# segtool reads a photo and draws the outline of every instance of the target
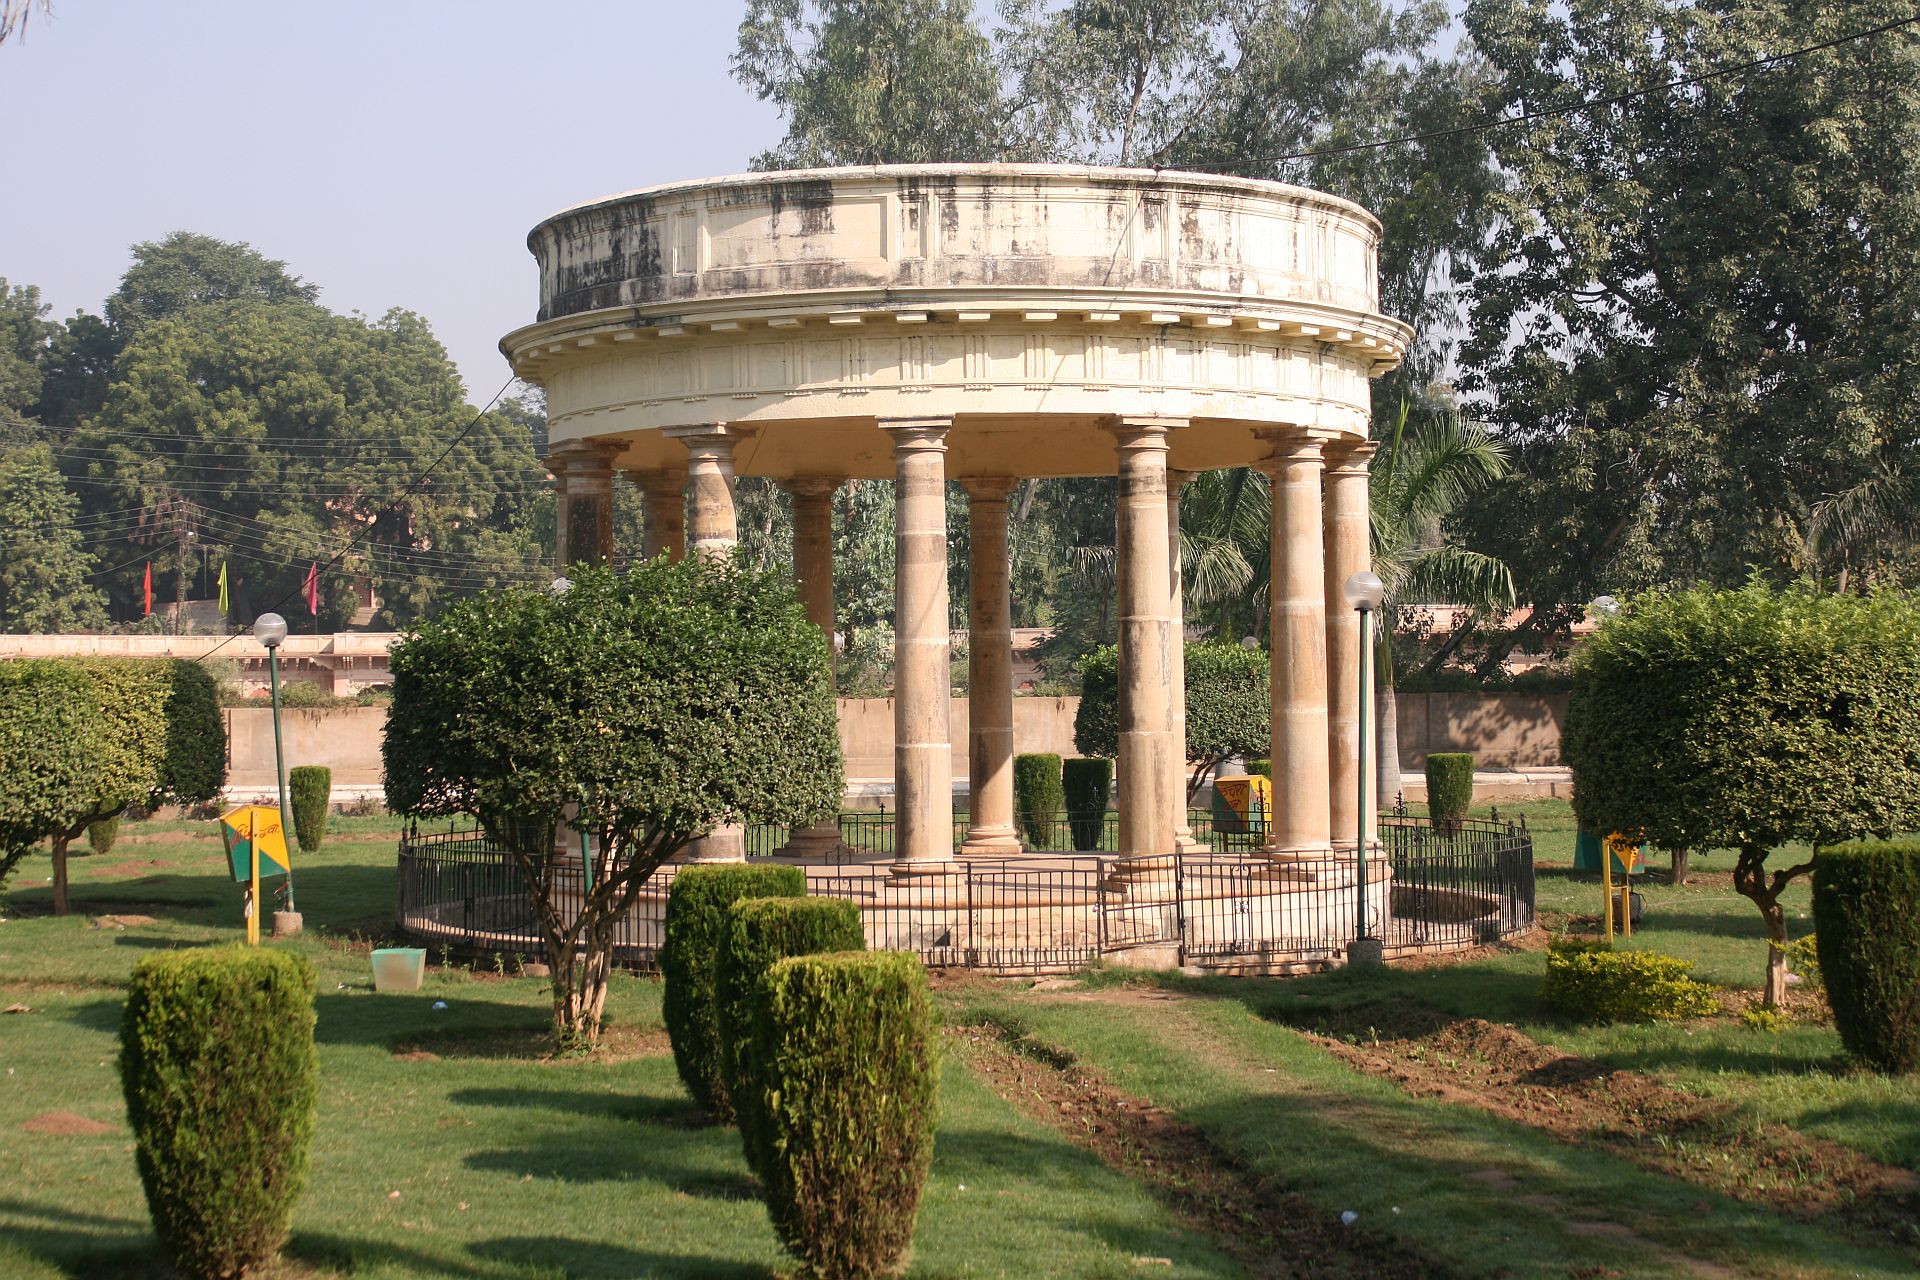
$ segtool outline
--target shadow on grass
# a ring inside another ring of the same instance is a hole
[[[162,1261],[154,1235],[144,1223],[136,1226],[119,1219],[61,1209],[17,1199],[0,1197],[0,1224],[6,1243],[58,1270],[82,1280],[170,1280],[173,1273]]]
[[[537,1237],[510,1237],[479,1242],[468,1247],[475,1256],[537,1271],[542,1275],[552,1275],[556,1269],[570,1279],[594,1277],[682,1277],[714,1280],[763,1280],[774,1273],[763,1267],[575,1240],[556,1236]]]

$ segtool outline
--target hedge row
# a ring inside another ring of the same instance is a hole
[[[1850,1053],[1873,1068],[1898,1073],[1920,1069],[1920,841],[1862,843],[1820,850],[1813,869],[1813,908],[1819,964],[1837,1029]]]

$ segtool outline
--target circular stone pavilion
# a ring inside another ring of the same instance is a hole
[[[794,498],[796,574],[810,617],[832,633],[831,495],[847,478],[892,479],[897,491],[895,880],[934,876],[953,869],[953,751],[966,750],[972,799],[963,854],[1016,855],[1007,519],[1009,490],[1021,477],[1118,476],[1117,580],[1120,627],[1119,868],[1142,883],[1185,846],[1184,727],[1178,535],[1179,490],[1193,472],[1258,466],[1272,478],[1272,859],[1275,882],[1326,883],[1338,844],[1352,850],[1360,824],[1359,637],[1341,586],[1368,563],[1369,379],[1399,362],[1411,331],[1377,310],[1378,220],[1348,201],[1288,185],[1181,172],[1027,165],[917,165],[751,174],[648,188],[580,205],[542,221],[528,238],[540,270],[540,318],[501,342],[518,375],[546,389],[558,503],[558,563],[601,562],[611,554],[610,476],[623,471],[645,490],[647,554],[722,554],[735,543],[734,477],[775,477]],[[970,741],[950,742],[946,481],[970,495]],[[832,850],[839,835],[832,826],[794,834],[791,853]]]

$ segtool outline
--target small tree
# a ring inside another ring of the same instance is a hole
[[[1229,758],[1258,756],[1267,753],[1270,735],[1270,662],[1265,650],[1215,642],[1192,642],[1185,646],[1186,737],[1184,748],[1189,771],[1186,791],[1189,804],[1208,775]],[[1075,722],[1075,745],[1084,755],[1112,757],[1118,753],[1118,649],[1109,645],[1087,655],[1079,664],[1083,688]]]
[[[328,766],[304,765],[291,768],[288,775],[289,802],[294,830],[302,854],[317,852],[324,842],[331,796],[331,772]]]
[[[826,644],[781,578],[692,557],[637,566],[624,574],[580,567],[565,595],[514,589],[476,596],[450,608],[393,649],[394,692],[383,749],[386,793],[397,811],[420,816],[474,815],[517,862],[538,917],[553,980],[555,1038],[564,1047],[597,1043],[612,953],[612,930],[654,871],[688,843],[723,823],[753,821],[801,826],[831,817],[842,798],[843,778]],[[554,846],[564,823],[582,831],[589,854],[584,887],[570,864],[556,865]]]
[[[1562,750],[1574,773],[1574,809],[1584,829],[1640,834],[1649,844],[1670,849],[1736,849],[1735,888],[1760,908],[1770,940],[1765,1000],[1775,1006],[1785,997],[1787,928],[1779,897],[1788,884],[1811,869],[1812,859],[1768,873],[1770,850],[1787,843],[1826,844],[1920,828],[1920,627],[1920,608],[1904,595],[1830,596],[1800,585],[1779,593],[1755,582],[1737,591],[1698,590],[1646,596],[1606,625],[1578,652]]]
[[[33,847],[92,799],[96,761],[101,750],[102,725],[91,682],[72,666],[52,660],[0,662],[0,883]]]

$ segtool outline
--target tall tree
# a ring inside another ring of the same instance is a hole
[[[1489,133],[1510,186],[1498,224],[1469,272],[1474,305],[1462,384],[1515,450],[1516,469],[1475,523],[1477,543],[1515,564],[1522,598],[1541,607],[1584,600],[1596,592],[1683,581],[1741,582],[1752,565],[1783,578],[1825,569],[1812,528],[1815,510],[1880,475],[1908,471],[1920,433],[1914,350],[1920,319],[1920,34],[1908,24],[1860,40],[1843,37],[1911,17],[1911,5],[1872,0],[1837,7],[1796,0],[1573,0],[1471,0],[1466,26],[1498,75],[1498,103],[1509,112],[1552,110],[1596,97],[1605,103]],[[1756,66],[1757,60],[1828,41],[1832,46]]]
[[[48,447],[42,443],[0,452],[0,631],[20,633],[99,630],[105,623],[104,595],[90,580],[94,564],[74,523],[79,504],[65,484]]]
[[[37,286],[13,286],[0,276],[0,428],[35,410],[42,392],[43,371],[47,350],[59,327],[44,320],[49,308],[41,302]]]

